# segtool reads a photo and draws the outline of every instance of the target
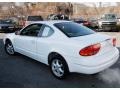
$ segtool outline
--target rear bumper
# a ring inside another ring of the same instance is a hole
[[[69,63],[69,64],[68,67],[69,65],[69,70],[70,72],[74,72],[86,74],[94,74],[104,70],[108,68],[114,64],[118,59],[119,57],[119,52],[117,48],[116,51],[114,55],[108,58],[104,58],[102,59],[107,59],[107,62],[105,62],[99,65],[94,66],[80,65],[82,64],[73,63]],[[96,59],[99,61],[99,60],[97,57]],[[95,59],[95,58],[94,57],[94,59]]]

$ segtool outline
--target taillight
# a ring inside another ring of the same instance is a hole
[[[113,38],[112,42],[114,47],[115,45],[116,47],[116,38]]]
[[[99,43],[97,44],[91,45],[82,49],[83,50],[80,50],[79,54],[82,56],[90,56],[94,55],[98,53],[101,47],[101,44]]]

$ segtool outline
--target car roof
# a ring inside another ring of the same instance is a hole
[[[52,25],[56,23],[68,22],[72,22],[71,21],[63,20],[50,20],[46,21],[37,21],[32,23],[32,24],[37,23],[48,24],[46,25],[52,24]]]

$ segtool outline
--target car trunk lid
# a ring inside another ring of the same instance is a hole
[[[112,37],[111,37],[107,35],[95,33],[95,34],[86,35],[86,36],[77,37],[71,38],[74,40],[78,42],[78,40],[80,45],[79,49],[78,47],[79,51],[84,48],[88,46],[93,45],[99,43],[101,44],[101,47],[98,53],[94,55],[90,56],[81,56],[79,53],[76,58],[79,58],[79,61],[75,61],[79,63],[75,63],[77,64],[87,66],[96,66],[101,65],[107,62],[112,59],[116,52],[116,49],[113,45],[112,41]]]
[[[109,52],[114,48],[113,45],[112,41],[112,37],[111,37],[107,35],[96,33],[94,34],[92,34],[78,37],[73,37],[72,39],[78,42],[79,42],[80,46],[81,44],[81,49],[85,48],[85,47],[99,43],[101,44],[101,47],[99,53],[95,54],[98,55],[103,54],[107,52]]]

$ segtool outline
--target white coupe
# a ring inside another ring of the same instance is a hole
[[[115,47],[116,43],[116,39],[111,37],[110,36],[97,33],[88,28],[76,23],[69,21],[39,21],[41,22],[36,22],[27,26],[19,31],[17,31],[14,33],[6,35],[4,39],[5,50],[9,55],[13,55],[17,52],[25,55],[43,63],[47,65],[49,65],[51,71],[54,76],[60,79],[64,78],[68,73],[69,72],[74,72],[88,74],[94,74],[104,70],[105,69],[111,66],[118,60],[119,56],[119,52],[117,48]]]

